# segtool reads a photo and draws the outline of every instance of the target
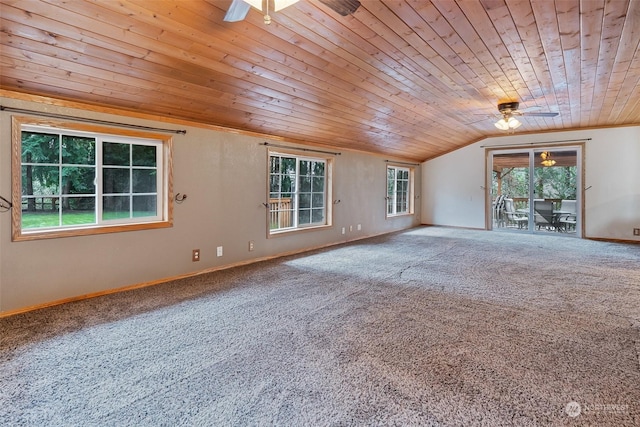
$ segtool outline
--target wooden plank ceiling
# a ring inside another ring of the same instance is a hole
[[[262,12],[252,8],[244,21],[232,23],[222,21],[231,0],[71,0],[67,1],[1,0],[1,89],[189,120],[277,136],[285,140],[366,151],[421,161],[448,152],[484,137],[505,134],[494,127],[498,102],[520,101],[520,108],[560,113],[556,118],[522,116],[518,133],[632,124],[640,124],[640,0],[449,0],[389,1],[361,0],[361,6],[352,15],[342,16],[317,0],[304,0],[272,14],[272,25],[264,25]]]

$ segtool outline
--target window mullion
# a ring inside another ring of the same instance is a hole
[[[63,147],[62,134],[58,134],[58,166],[57,164],[58,172],[58,190],[57,194],[58,206],[58,225],[61,226],[63,225],[62,208],[63,203],[62,200],[62,193],[63,189],[62,182],[63,184],[62,167],[62,163],[63,159],[62,155]]]
[[[392,208],[393,214],[397,214],[397,204],[398,190],[397,186],[398,182],[398,168],[394,168],[393,191],[393,201]]]
[[[96,137],[95,169],[95,179],[96,187],[95,194],[96,202],[95,200],[96,210],[96,223],[100,225],[103,221],[103,177],[103,139],[100,137]]]
[[[300,181],[300,173],[299,175],[300,167],[300,159],[296,158],[295,183],[294,190],[292,194],[293,214],[293,226],[297,229],[299,226],[299,203]]]

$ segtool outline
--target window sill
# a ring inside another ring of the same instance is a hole
[[[161,221],[157,222],[128,224],[121,224],[110,226],[88,227],[64,229],[45,231],[18,231],[12,235],[12,241],[16,242],[23,241],[32,241],[36,240],[60,238],[103,234],[153,229],[168,228],[173,226],[172,221]]]
[[[410,213],[391,214],[387,214],[386,219],[390,219],[394,218],[411,216],[416,215],[412,212]]]
[[[285,235],[288,235],[292,233],[311,231],[317,231],[323,229],[332,228],[332,225],[328,225],[324,225],[312,226],[306,227],[294,228],[279,230],[270,230],[268,233],[268,238],[277,237]]]

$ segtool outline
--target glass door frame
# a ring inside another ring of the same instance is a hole
[[[486,171],[485,194],[486,198],[485,223],[487,230],[493,230],[493,204],[492,195],[493,173],[493,160],[495,155],[506,154],[527,153],[529,157],[528,167],[529,169],[529,192],[528,196],[529,202],[529,218],[535,218],[534,205],[533,201],[535,197],[535,180],[536,154],[545,151],[555,152],[570,151],[576,151],[576,221],[575,228],[576,232],[575,237],[582,238],[583,232],[583,211],[584,187],[583,183],[584,177],[583,161],[584,151],[584,142],[579,143],[558,145],[548,144],[539,144],[524,147],[520,146],[506,147],[486,147]],[[528,220],[528,229],[524,232],[535,233],[535,221]]]

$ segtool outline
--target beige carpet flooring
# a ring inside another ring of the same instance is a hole
[[[640,246],[557,237],[422,227],[321,250],[0,319],[0,425],[23,426],[366,426],[636,426],[640,425]]]

